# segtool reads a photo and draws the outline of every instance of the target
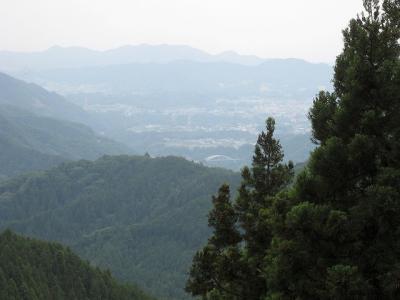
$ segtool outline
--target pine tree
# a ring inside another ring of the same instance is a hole
[[[344,33],[344,49],[336,61],[333,93],[321,92],[316,98],[309,114],[313,131],[313,139],[319,146],[312,155],[307,169],[297,180],[290,206],[286,207],[279,224],[275,224],[273,242],[266,259],[266,278],[269,288],[269,299],[279,298],[284,299],[398,299],[400,295],[399,277],[400,273],[400,191],[400,60],[400,0],[365,0],[364,4],[365,12],[352,20]]]
[[[230,200],[230,193],[228,184],[223,184],[220,188],[217,197],[213,196],[212,203],[213,201],[213,209],[209,214],[209,226],[214,228],[213,236],[211,237],[209,242],[213,245],[218,249],[222,249],[231,246],[237,245],[241,240],[240,234],[236,227],[237,217],[233,207]]]
[[[260,134],[254,154],[252,167],[243,169],[239,195],[233,206],[242,240],[235,248],[234,259],[226,260],[238,269],[223,284],[203,285],[201,292],[188,288],[189,292],[207,299],[397,299],[400,295],[400,66],[400,0],[364,0],[365,12],[350,21],[349,27],[344,31],[344,49],[335,62],[334,92],[320,92],[316,98],[309,114],[313,132],[313,141],[320,146],[312,153],[309,164],[303,173],[299,175],[292,189],[287,192],[280,192],[287,184],[291,176],[291,165],[280,164],[283,156],[278,141],[273,139],[274,120],[267,120],[267,132]],[[192,269],[200,272],[191,274],[190,280],[211,280],[221,269],[221,263],[215,246],[210,243],[196,255]]]
[[[288,186],[293,175],[293,163],[283,164],[283,153],[282,148],[278,140],[274,138],[275,122],[273,118],[268,118],[266,122],[266,132],[262,132],[259,136],[255,148],[252,167],[242,169],[242,182],[236,201],[232,204],[230,200],[228,185],[221,186],[217,197],[213,197],[213,208],[209,215],[209,226],[214,229],[213,234],[204,248],[195,255],[187,284],[186,290],[192,294],[201,296],[205,299],[240,299],[254,300],[259,299],[266,291],[266,283],[262,270],[263,260],[271,240],[269,221],[266,217],[268,209],[271,204],[272,196]]]
[[[94,268],[67,249],[58,244],[44,242],[16,235],[7,230],[0,234],[0,299],[15,300],[58,299],[56,300],[73,299],[81,300],[98,299],[120,300],[127,299],[152,299],[142,293],[132,286],[118,284],[109,273]]]
[[[241,240],[240,234],[236,227],[237,217],[232,205],[230,198],[229,186],[224,183],[220,188],[217,196],[213,196],[213,208],[209,214],[209,226],[214,229],[213,234],[204,248],[195,255],[190,273],[190,277],[186,286],[186,290],[194,295],[200,295],[204,297],[210,296],[210,293],[217,294],[221,297],[225,294],[228,298],[235,299],[240,299],[240,292],[236,291],[238,286],[233,283],[239,279],[238,274],[240,264],[239,259],[240,255],[238,245]]]

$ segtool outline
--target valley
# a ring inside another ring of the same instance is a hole
[[[70,68],[40,69],[29,71],[14,71],[15,76],[42,85],[47,89],[59,93],[86,113],[79,121],[93,128],[100,134],[126,144],[137,153],[148,153],[153,156],[172,155],[181,155],[190,160],[201,162],[206,165],[224,167],[237,170],[250,162],[252,150],[258,133],[262,128],[267,116],[272,116],[278,121],[277,136],[281,139],[287,158],[297,163],[305,161],[314,147],[310,140],[310,126],[306,116],[314,96],[320,89],[331,88],[330,78],[332,73],[331,66],[323,64],[314,64],[295,59],[269,60],[262,60],[250,65],[225,61],[198,61],[194,58],[176,56],[164,62],[145,62],[137,63],[136,47],[124,49],[129,55],[117,65],[87,66],[77,66]],[[74,57],[74,49],[61,49],[63,57]],[[161,51],[159,46],[147,46],[155,51]],[[172,52],[177,50],[172,46],[164,46]]]

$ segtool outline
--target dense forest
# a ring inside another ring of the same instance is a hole
[[[210,232],[206,224],[206,215],[211,206],[208,200],[219,185],[225,182],[237,187],[240,179],[238,174],[227,170],[205,167],[177,157],[153,158],[146,156],[106,156],[96,161],[82,161],[65,163],[51,170],[13,178],[0,184],[0,228],[9,227],[19,232],[42,239],[58,241],[70,246],[80,255],[97,265],[108,268],[120,279],[136,282],[141,287],[162,299],[182,299],[187,298],[183,290],[185,279],[193,254],[206,240]]]
[[[313,140],[318,146],[311,156],[307,166],[298,176],[293,186],[288,183],[293,173],[292,164],[282,164],[283,154],[279,141],[274,138],[274,119],[267,119],[265,132],[260,133],[251,167],[243,169],[239,195],[232,200],[229,185],[222,185],[214,198],[208,221],[213,233],[204,247],[195,254],[186,287],[188,292],[206,299],[308,299],[400,299],[400,217],[400,44],[400,2],[396,0],[375,1],[365,0],[364,4],[365,12],[352,20],[344,33],[344,50],[336,59],[334,79],[334,92],[320,92],[315,99],[309,115],[313,131]]]
[[[153,299],[142,292],[135,286],[117,283],[110,273],[93,267],[87,262],[82,260],[69,249],[64,247],[59,244],[46,242],[19,236],[9,230],[0,233],[0,299],[15,300],[40,300],[44,299],[51,300],[97,300],[101,299],[114,300],[149,300]]]

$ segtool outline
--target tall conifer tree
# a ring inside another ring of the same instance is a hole
[[[255,149],[251,168],[245,167],[242,172],[242,183],[239,189],[238,196],[235,202],[231,203],[228,185],[223,185],[220,189],[218,195],[213,198],[213,208],[209,215],[209,226],[214,229],[213,234],[204,248],[195,255],[187,284],[187,291],[194,295],[199,295],[206,299],[237,299],[256,300],[266,293],[266,283],[262,270],[264,257],[271,240],[271,231],[268,220],[264,216],[271,204],[272,196],[287,186],[293,176],[293,163],[283,164],[283,153],[282,148],[278,140],[274,138],[275,122],[273,118],[268,118],[266,122],[266,130],[259,135]]]
[[[312,154],[308,168],[299,178],[295,186],[295,193],[278,229],[274,233],[274,238],[266,260],[266,277],[269,289],[269,299],[398,299],[400,295],[400,162],[399,146],[400,136],[400,49],[399,45],[400,31],[400,0],[365,0],[364,5],[365,11],[355,19],[351,20],[348,28],[344,32],[344,49],[336,61],[333,93],[321,92],[316,98],[309,114],[313,130],[313,139],[319,146]]]
[[[204,285],[202,290],[197,290],[188,284],[188,291],[207,299],[400,299],[400,64],[400,0],[364,0],[364,13],[352,20],[344,33],[344,49],[336,60],[333,92],[319,92],[309,113],[313,134],[313,141],[320,146],[312,153],[308,167],[298,176],[293,188],[287,192],[279,192],[288,184],[293,166],[280,164],[283,156],[278,142],[273,138],[274,120],[267,120],[267,132],[260,135],[256,146],[252,167],[243,169],[242,182],[236,202],[225,212],[235,211],[242,241],[235,246],[230,244],[234,259],[225,259],[223,265],[215,254],[215,246],[210,243],[196,255],[189,283],[193,280],[210,278],[230,264],[231,277],[217,285]],[[193,272],[199,262],[207,272]]]

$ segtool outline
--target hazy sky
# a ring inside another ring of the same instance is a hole
[[[67,46],[81,46],[96,49],[107,49],[129,44],[185,44],[214,53],[231,50],[244,54],[254,54],[266,58],[287,57],[295,57],[317,62],[332,62],[341,49],[342,45],[341,31],[362,8],[362,0],[139,0],[0,0],[0,50],[11,50],[24,51],[41,50],[54,45]]]

